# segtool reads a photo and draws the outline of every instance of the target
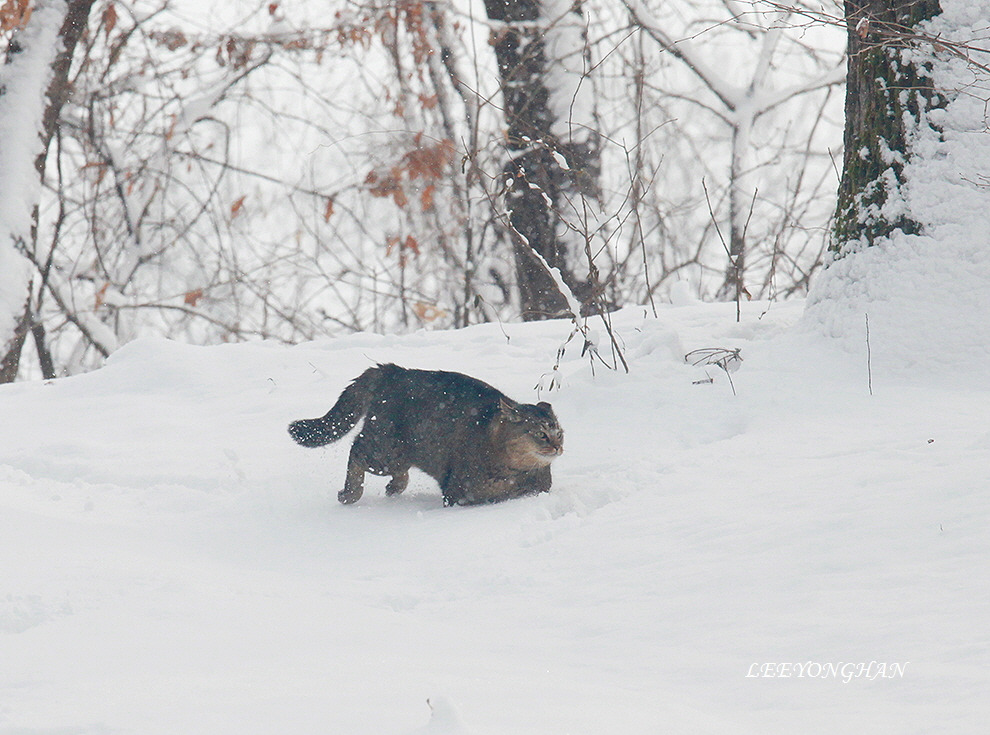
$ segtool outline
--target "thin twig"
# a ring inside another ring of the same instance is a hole
[[[868,379],[869,394],[873,397],[872,365],[872,360],[870,336],[870,330],[869,315],[865,313],[866,335],[867,357]]]

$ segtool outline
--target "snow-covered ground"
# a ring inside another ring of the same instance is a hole
[[[739,325],[732,305],[664,305],[658,317],[630,308],[615,317],[631,373],[594,372],[572,342],[562,363],[563,388],[548,395],[567,433],[552,493],[491,506],[444,509],[435,483],[417,474],[405,496],[385,498],[383,478],[370,478],[366,496],[354,507],[337,504],[349,442],[311,451],[293,444],[284,430],[289,420],[322,414],[349,380],[375,361],[469,372],[521,400],[533,401],[569,328],[565,322],[480,327],[399,337],[364,335],[288,348],[261,343],[203,348],[155,340],[131,342],[91,375],[0,387],[0,733],[205,733],[649,733],[980,732],[990,718],[990,583],[990,423],[990,382],[975,369],[956,374],[934,351],[930,366],[885,360],[890,332],[881,313],[872,327],[869,369],[866,338],[832,339],[821,301],[803,317],[804,303],[746,304]],[[707,347],[740,348],[743,361],[729,383],[721,368],[688,366],[684,353]]]

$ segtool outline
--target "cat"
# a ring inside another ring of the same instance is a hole
[[[351,505],[362,497],[365,472],[392,476],[386,487],[386,495],[396,495],[406,489],[411,466],[420,469],[439,482],[445,506],[489,503],[549,491],[551,484],[550,463],[563,452],[563,432],[549,403],[519,404],[484,382],[460,373],[409,369],[392,364],[382,364],[365,371],[346,388],[325,417],[293,421],[287,429],[294,440],[305,447],[319,447],[340,439],[364,416],[364,424],[351,445],[344,487],[338,494],[339,502]]]

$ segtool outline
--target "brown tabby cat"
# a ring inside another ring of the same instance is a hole
[[[298,444],[315,448],[338,440],[364,416],[364,425],[351,446],[344,489],[337,495],[341,503],[355,503],[362,495],[365,472],[392,476],[385,489],[388,496],[403,492],[408,482],[410,467],[416,467],[433,477],[441,487],[445,506],[496,502],[551,489],[550,462],[562,453],[563,433],[549,403],[518,404],[488,384],[461,373],[407,369],[387,363],[367,370],[347,387],[323,418],[292,421],[288,432]]]

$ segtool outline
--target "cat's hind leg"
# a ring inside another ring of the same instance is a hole
[[[361,498],[363,491],[364,475],[368,468],[367,462],[364,458],[357,441],[351,447],[349,456],[344,488],[338,494],[338,501],[344,504],[352,504]]]
[[[403,492],[407,487],[409,479],[409,470],[406,468],[404,469],[392,472],[392,477],[386,486],[386,496],[392,496],[397,495]]]

